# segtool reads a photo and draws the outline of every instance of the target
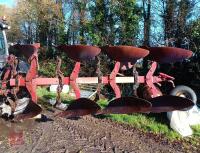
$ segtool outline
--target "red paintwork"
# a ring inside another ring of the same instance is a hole
[[[13,46],[19,53],[26,57],[30,65],[30,68],[27,73],[25,79],[25,85],[31,96],[32,100],[32,101],[36,103],[37,101],[36,89],[37,85],[35,80],[37,76],[38,70],[38,50],[40,46],[40,44],[38,43],[30,45],[20,45],[18,44]],[[18,81],[18,86],[20,86],[20,81]],[[8,59],[10,59],[12,55],[10,55]]]
[[[115,79],[118,72],[119,72],[120,66],[120,62],[116,62],[115,65],[115,66],[109,77],[109,81],[110,85],[114,91],[115,93],[116,98],[120,98],[121,96],[120,88],[119,87],[116,83]]]
[[[37,87],[35,79],[37,75],[37,70],[38,66],[37,61],[37,57],[34,57],[33,59],[32,57],[31,64],[30,68],[27,74],[25,79],[26,81],[26,87],[30,94],[31,94],[32,100],[33,102],[37,102],[37,97],[36,92],[35,92]]]
[[[181,48],[167,47],[149,47],[148,49],[150,52],[148,57],[152,60],[160,63],[168,63],[182,61],[184,59],[188,58],[192,56],[192,51],[186,50]]]
[[[76,62],[75,66],[70,76],[70,84],[72,87],[72,88],[74,91],[77,99],[80,98],[80,90],[77,84],[76,83],[76,78],[78,78],[78,76],[80,69],[80,62]]]
[[[145,80],[148,87],[150,87],[150,91],[152,95],[151,94],[151,98],[159,96],[161,96],[160,93],[155,86],[153,80],[153,75],[157,67],[157,63],[155,62],[153,62],[150,69],[147,74],[146,76],[146,80]]]
[[[131,46],[107,46],[102,48],[105,53],[112,59],[116,61],[123,62],[132,62],[132,64],[136,62],[138,59],[143,58],[149,54],[149,51],[144,49],[139,48]]]
[[[114,68],[109,76],[95,77],[78,77],[79,72],[80,70],[81,60],[85,60],[93,58],[100,53],[100,49],[96,47],[77,45],[68,46],[66,45],[62,45],[57,47],[59,49],[67,53],[70,58],[76,60],[75,66],[70,76],[71,77],[63,77],[63,85],[70,85],[74,91],[77,99],[80,99],[80,90],[77,83],[92,83],[99,84],[97,83],[106,84],[110,84],[115,93],[115,97],[118,98],[110,104],[107,111],[116,112],[142,112],[146,111],[146,106],[150,107],[149,103],[136,98],[131,97],[127,98],[121,97],[120,87],[116,83],[135,83],[134,77],[117,77],[120,67],[123,66],[122,62],[131,62],[131,65],[135,62],[140,58],[145,57],[149,53],[147,50],[130,46],[115,46],[106,48],[106,52],[112,59],[117,60]],[[30,64],[30,68],[28,72],[25,77],[19,76],[15,78],[8,79],[11,71],[9,68],[5,73],[5,77],[4,75],[3,81],[8,81],[11,87],[16,87],[25,86],[29,92],[31,96],[33,102],[37,103],[36,87],[39,86],[55,84],[59,84],[58,78],[37,78],[38,66],[38,58],[37,54],[39,45],[37,44],[35,45],[18,45],[18,48],[23,55],[27,58]],[[150,94],[150,99],[161,95],[162,93],[156,88],[155,84],[165,81],[173,82],[174,78],[161,72],[158,76],[154,76],[154,73],[157,67],[156,59],[162,62],[169,58],[173,54],[166,53],[166,50],[171,50],[169,49],[163,48],[157,56],[153,56],[156,62],[152,62],[151,67],[148,72],[146,76],[138,76],[136,83],[140,83],[145,84]],[[171,61],[179,59],[183,59],[183,57],[190,57],[191,53],[187,51],[183,54],[179,53],[181,49],[172,49],[172,52],[177,53],[175,57],[170,58]],[[6,89],[7,85],[6,82],[2,82],[4,89],[0,90],[0,94],[4,94],[10,91],[10,89]],[[91,109],[92,110],[76,110],[81,114],[86,114],[92,111],[96,111],[96,105],[94,105],[95,110]],[[138,101],[145,102],[143,107],[141,103],[137,106],[131,106],[135,103],[130,102],[134,100],[136,105]],[[77,115],[77,113],[70,110],[66,113],[70,116]],[[161,56],[162,51],[167,54],[167,58]],[[80,104],[80,100],[76,100],[76,104],[70,106],[76,106]],[[116,101],[121,103],[117,104],[116,105],[118,108],[114,109],[115,105]],[[154,55],[154,50],[153,52],[151,48],[151,56]],[[178,108],[174,104],[172,109]],[[85,99],[85,103],[92,103],[86,100]],[[156,112],[163,108],[159,108]],[[35,115],[34,113],[27,115]],[[130,82],[126,81],[130,79]],[[173,98],[169,99],[173,101]],[[12,59],[10,55],[10,60]],[[153,100],[157,102],[156,99]],[[128,66],[132,67],[132,65]]]
[[[8,139],[9,143],[9,144],[11,147],[15,147],[21,145],[23,145],[25,143],[24,138],[24,134],[22,130],[20,130],[16,132],[15,130],[11,130],[9,133]]]
[[[97,47],[92,46],[80,45],[69,45],[71,46],[65,45],[61,45],[56,48],[61,51],[66,53],[70,58],[76,61],[81,61],[85,60],[92,59],[100,53],[101,49]]]
[[[31,67],[28,73],[27,74],[26,78],[22,78],[22,77],[18,78],[18,81],[14,80],[16,79],[11,79],[10,82],[10,86],[26,86],[31,95],[32,99],[32,101],[37,102],[36,89],[37,86],[49,85],[54,84],[59,84],[59,80],[56,78],[37,78],[37,58],[34,58],[34,53],[31,61]],[[160,73],[159,76],[154,76],[154,73],[157,67],[157,63],[153,61],[150,69],[146,76],[138,76],[138,83],[146,84],[150,89],[151,96],[152,98],[157,96],[160,95],[160,91],[158,91],[154,84],[157,83],[170,80],[173,80],[174,78],[163,73]],[[76,81],[77,77],[81,82],[91,82],[92,78],[92,77],[88,79],[86,78],[78,78],[78,74],[80,70],[80,62],[76,62],[74,69],[71,74],[70,77],[65,77],[63,80],[63,84],[67,85],[71,85],[75,93],[77,99],[80,98],[80,90],[77,85]],[[116,76],[119,71],[121,64],[120,62],[116,62],[115,66],[113,70],[110,75],[111,76],[103,76],[100,78],[95,80],[101,80],[101,82],[93,82],[95,83],[110,84],[114,91],[117,99],[121,97],[121,94],[120,89],[116,81]],[[93,77],[94,81],[97,77]],[[18,82],[18,84],[15,83]]]
[[[37,103],[37,96],[35,90],[36,92],[37,85],[35,80],[37,76],[38,70],[38,56],[37,54],[38,50],[38,46],[39,46],[37,43],[36,45],[32,45],[34,51],[31,56],[30,56],[28,60],[29,60],[30,64],[30,68],[27,74],[25,79],[26,81],[26,87],[29,92],[31,95],[32,101],[36,103]],[[27,45],[23,45],[25,46]],[[27,47],[23,47],[25,48]]]

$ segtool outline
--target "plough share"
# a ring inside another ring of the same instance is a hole
[[[145,49],[129,46],[110,46],[98,47],[82,45],[62,45],[55,47],[60,51],[65,53],[76,62],[73,70],[70,76],[65,77],[60,69],[61,64],[61,60],[58,58],[55,78],[42,78],[38,77],[38,50],[41,44],[25,45],[21,45],[17,44],[12,47],[18,51],[17,56],[21,55],[27,60],[28,64],[22,61],[17,57],[13,55],[8,56],[7,63],[2,72],[1,79],[1,87],[0,94],[5,105],[10,106],[11,113],[7,113],[4,109],[1,114],[8,118],[21,119],[25,119],[33,117],[42,112],[41,107],[37,105],[37,97],[36,90],[37,86],[58,85],[57,91],[59,92],[55,106],[61,104],[60,94],[62,90],[63,85],[70,85],[74,91],[76,98],[65,110],[57,115],[68,118],[82,116],[90,114],[121,114],[144,113],[154,112],[155,113],[165,112],[177,110],[182,110],[193,106],[193,102],[186,98],[179,97],[168,95],[163,95],[156,85],[165,81],[173,83],[174,78],[173,77],[160,72],[158,76],[154,76],[154,72],[156,71],[158,63],[167,63],[180,61],[191,56],[192,52],[191,51],[178,48],[166,47],[154,47]],[[81,66],[81,62],[95,58],[101,51],[116,62],[112,71],[109,76],[87,77],[79,77],[79,73]],[[78,84],[89,84],[110,85],[115,93],[115,98],[109,102],[108,106],[103,110],[96,102],[86,98],[81,98]],[[140,58],[147,58],[152,61],[148,73],[144,76],[138,76],[135,69],[133,76],[117,76],[120,69],[134,69],[134,65]],[[122,97],[118,84],[127,84],[125,83],[139,84],[143,84],[145,87],[141,98],[136,95],[126,97]],[[19,109],[20,105],[18,101],[24,97],[29,98],[29,101],[25,103],[22,110]],[[18,108],[18,113],[15,112]]]

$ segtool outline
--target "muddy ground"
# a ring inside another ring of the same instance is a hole
[[[127,125],[120,124],[107,119],[99,119],[91,116],[87,116],[77,119],[71,119],[57,118],[53,117],[53,113],[46,112],[50,119],[45,122],[31,121],[27,121],[23,123],[19,123],[15,124],[2,121],[0,121],[0,128],[1,132],[0,139],[0,153],[159,153],[163,152],[170,153],[186,152],[181,142],[171,143],[166,139],[162,137],[144,133]],[[192,152],[199,152],[194,150],[189,150]]]

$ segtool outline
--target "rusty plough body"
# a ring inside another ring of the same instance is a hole
[[[38,54],[39,44],[35,44],[31,45],[18,45],[12,46],[20,53],[17,55],[23,55],[29,63],[29,66],[24,74],[20,72],[20,61],[13,54],[8,57],[7,65],[4,69],[1,78],[1,95],[5,96],[12,95],[10,105],[14,103],[12,108],[14,113],[16,103],[22,91],[26,91],[29,95],[31,101],[28,105],[29,107],[19,115],[16,115],[16,118],[30,118],[40,113],[41,109],[37,104],[37,97],[36,90],[37,86],[58,85],[58,91],[57,104],[61,103],[60,94],[63,85],[70,85],[74,91],[76,98],[68,107],[68,108],[61,113],[56,115],[69,118],[72,117],[76,117],[91,114],[120,114],[145,113],[152,112],[156,113],[165,112],[176,110],[181,110],[193,106],[193,102],[190,100],[185,98],[167,95],[163,95],[156,85],[157,84],[167,81],[173,83],[174,78],[166,74],[160,72],[158,76],[154,76],[158,63],[167,63],[180,61],[191,56],[192,52],[184,49],[165,47],[154,47],[146,49],[138,48],[130,46],[107,46],[99,48],[94,46],[74,45],[69,46],[65,45],[62,45],[55,47],[60,51],[65,53],[76,62],[73,70],[70,76],[64,76],[60,69],[61,62],[58,57],[58,62],[56,70],[57,77],[53,78],[38,78]],[[79,73],[81,66],[81,62],[95,58],[101,51],[108,55],[115,63],[113,70],[108,76],[94,77],[79,77]],[[115,93],[115,99],[109,102],[108,106],[104,109],[101,109],[99,105],[90,99],[85,98],[81,98],[78,84],[89,84],[110,85]],[[120,69],[134,69],[134,65],[140,58],[148,58],[152,62],[149,70],[145,76],[138,76],[135,69],[133,76],[117,76]],[[145,88],[143,92],[144,97],[137,97],[137,95],[133,95],[132,97],[121,97],[121,93],[118,84],[123,84],[129,83],[136,84],[144,84]]]

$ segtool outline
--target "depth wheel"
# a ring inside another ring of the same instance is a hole
[[[193,89],[190,88],[190,87],[182,85],[178,85],[180,86],[176,86],[170,93],[170,95],[177,96],[185,98],[192,100],[195,105],[197,101],[197,96]]]

